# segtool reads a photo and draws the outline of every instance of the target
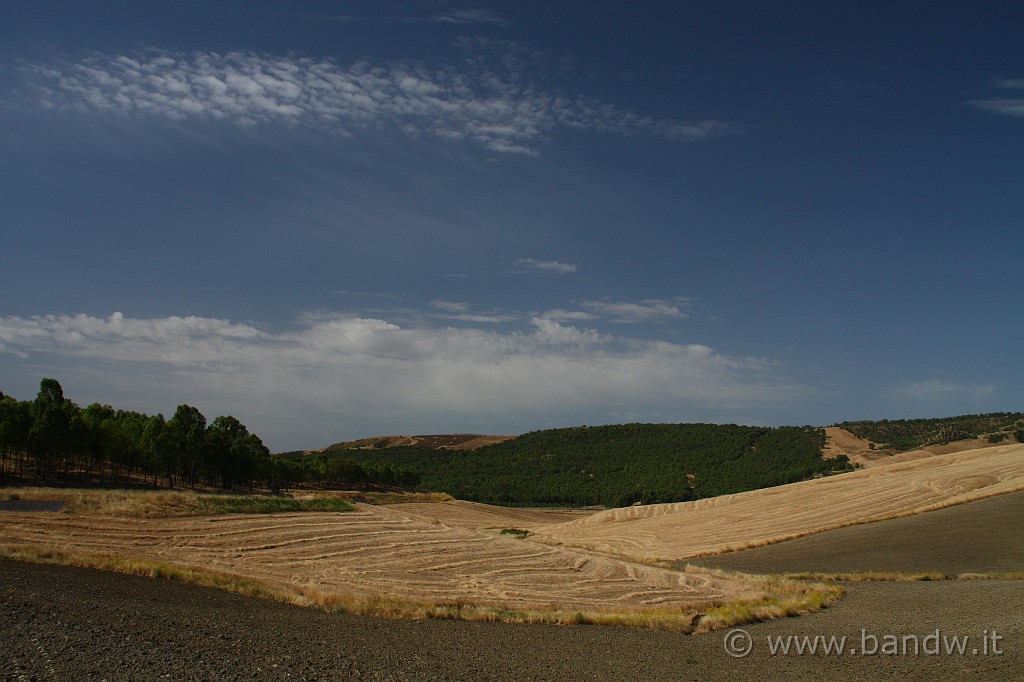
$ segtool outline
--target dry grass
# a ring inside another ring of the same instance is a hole
[[[416,504],[430,504],[454,501],[452,497],[445,493],[390,492],[374,492],[355,492],[333,493],[349,501],[377,505]]]
[[[641,506],[610,510],[565,524],[532,529],[536,540],[624,556],[666,560],[694,558],[766,545],[814,533],[857,524],[909,515],[1024,489],[1024,445],[1012,444],[916,459],[789,485],[685,503]]]
[[[284,496],[203,494],[191,491],[103,489],[69,489],[36,487],[10,489],[5,493],[10,499],[31,500],[58,500],[64,502],[64,513],[98,515],[126,518],[161,518],[239,513],[264,513],[310,511],[350,511],[353,507],[342,497],[328,493],[308,493]]]

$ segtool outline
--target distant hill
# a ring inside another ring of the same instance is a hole
[[[876,448],[901,452],[925,446],[983,437],[987,437],[991,442],[1014,441],[1024,442],[1024,413],[1014,412],[1001,412],[926,419],[910,419],[842,422],[834,425],[870,443]]]
[[[381,436],[360,439],[333,444],[319,451],[327,453],[339,450],[364,449],[377,449],[395,447],[418,447],[430,449],[472,450],[485,446],[503,442],[518,437],[513,435],[450,434],[439,435],[415,435]]]
[[[624,506],[636,503],[676,502],[784,484],[851,468],[845,455],[830,460],[821,457],[826,437],[823,429],[791,427],[774,428],[708,424],[629,424],[544,430],[515,437],[483,437],[475,435],[378,437],[333,445],[317,453],[317,457],[345,458],[365,467],[391,467],[417,473],[419,489],[447,493],[461,499],[507,505]],[[467,447],[486,438],[501,440],[472,449]]]

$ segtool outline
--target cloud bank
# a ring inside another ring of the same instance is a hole
[[[235,414],[275,446],[323,445],[325,439],[438,426],[537,425],[589,416],[585,423],[615,421],[618,414],[684,414],[754,409],[786,403],[814,392],[787,380],[770,361],[725,355],[703,345],[630,339],[536,317],[520,329],[502,332],[479,328],[404,327],[384,319],[310,314],[290,330],[271,332],[257,325],[203,317],[129,318],[116,312],[108,317],[56,315],[0,318],[0,352],[19,357],[27,369],[45,361],[55,372],[70,371],[95,377],[93,392],[112,402],[121,384],[162,398],[168,412],[180,401],[210,405],[211,412]]]
[[[57,61],[47,64],[23,64],[21,71],[28,79],[35,102],[44,107],[126,115],[148,115],[178,119],[217,119],[245,126],[273,122],[311,126],[350,136],[376,129],[394,129],[407,135],[472,140],[495,152],[535,154],[537,145],[558,131],[571,129],[625,136],[656,136],[674,140],[695,141],[736,131],[735,125],[712,120],[686,121],[650,118],[589,97],[548,90],[531,81],[511,60],[464,60],[457,66],[449,64],[433,67],[415,63],[374,64],[363,60],[345,68],[334,61],[297,56],[273,56],[242,52],[199,52],[188,54],[151,50],[130,55],[93,54],[78,61]]]

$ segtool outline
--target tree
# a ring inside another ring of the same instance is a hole
[[[32,414],[33,422],[28,435],[28,448],[36,463],[36,473],[45,479],[55,459],[66,453],[70,444],[70,416],[61,385],[56,379],[45,378],[41,381],[39,394],[32,405]]]
[[[19,475],[22,459],[19,455],[28,451],[28,435],[32,426],[32,418],[30,410],[30,403],[16,400],[8,396],[4,396],[0,401],[0,474],[5,480],[9,472],[14,469],[13,462],[18,462]]]
[[[178,456],[179,471],[190,485],[195,483],[197,471],[200,467],[204,459],[206,440],[206,419],[198,409],[186,404],[178,405],[173,417],[167,422],[168,440],[165,445],[174,449]]]
[[[89,470],[96,466],[102,475],[104,465],[110,456],[109,447],[111,440],[111,432],[114,425],[115,411],[111,406],[92,403],[82,411],[81,420],[86,429],[85,448]]]

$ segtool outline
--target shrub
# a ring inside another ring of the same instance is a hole
[[[519,538],[524,538],[529,535],[529,531],[527,530],[515,528],[506,528],[501,531],[501,535],[511,535],[515,536]]]

